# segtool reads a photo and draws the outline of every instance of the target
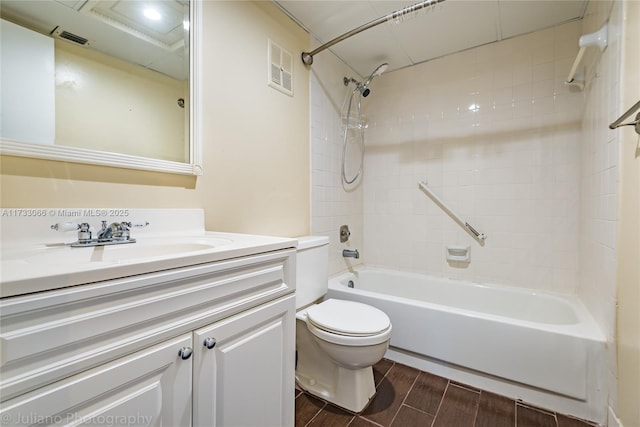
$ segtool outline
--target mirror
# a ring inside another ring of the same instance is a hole
[[[174,173],[202,175],[200,123],[199,73],[201,25],[201,2],[185,0],[42,0],[36,1],[2,0],[1,15],[1,90],[0,154]]]

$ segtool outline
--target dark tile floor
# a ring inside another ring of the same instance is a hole
[[[524,403],[468,386],[385,359],[374,366],[374,372],[377,394],[367,408],[359,415],[343,410],[296,389],[296,407],[295,421],[297,427],[307,426],[336,427],[348,426],[353,427],[420,427],[425,426],[442,427],[593,427],[594,424],[530,406]]]

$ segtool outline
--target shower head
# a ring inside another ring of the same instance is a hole
[[[372,78],[374,76],[378,76],[385,72],[389,65],[388,63],[384,63],[382,64],[376,68],[372,74]]]
[[[385,72],[389,65],[388,63],[383,63],[376,68],[365,82],[363,86],[367,88],[369,84],[370,84],[374,77],[378,76]]]

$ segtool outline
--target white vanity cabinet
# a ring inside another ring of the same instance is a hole
[[[249,426],[277,427],[291,425],[294,419],[293,396],[295,362],[293,349],[295,332],[295,297],[292,295],[198,330],[194,332],[194,380],[193,425],[198,427]]]
[[[16,426],[36,423],[70,425],[81,423],[102,425],[227,426],[286,426],[294,423],[295,305],[295,250],[287,249],[261,254],[7,298],[0,300],[0,424]]]

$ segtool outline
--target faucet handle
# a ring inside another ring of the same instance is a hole
[[[135,228],[141,228],[145,227],[149,225],[149,222],[147,221],[132,221],[130,222],[121,222],[128,227],[131,228],[137,227]]]
[[[59,232],[74,231],[80,229],[80,224],[76,223],[69,222],[65,222],[63,223],[57,223],[50,226],[50,228],[54,230]]]
[[[53,224],[50,228],[54,230],[59,232],[74,231],[78,231],[78,240],[81,244],[90,240],[91,240],[92,236],[90,225],[87,223],[76,224],[78,223],[64,222],[66,223],[59,223]]]

